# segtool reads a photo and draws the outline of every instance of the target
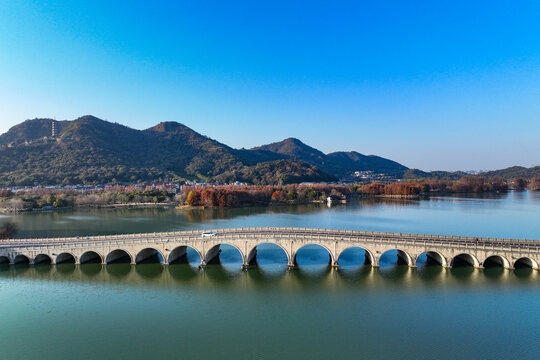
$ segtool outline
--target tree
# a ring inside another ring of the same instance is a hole
[[[529,184],[529,189],[532,191],[540,191],[540,177],[536,177],[531,180]]]
[[[59,208],[67,206],[67,202],[64,198],[58,197],[57,197],[53,203],[52,206]]]
[[[515,190],[521,191],[525,190],[527,186],[527,182],[525,179],[521,178],[517,178],[512,181],[512,185]]]
[[[11,222],[7,222],[0,227],[0,239],[8,239],[13,238],[16,234],[18,230],[17,226],[13,223]]]

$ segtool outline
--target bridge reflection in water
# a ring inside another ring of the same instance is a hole
[[[125,286],[145,286],[171,288],[181,286],[209,286],[242,287],[248,286],[265,287],[301,288],[313,286],[333,288],[343,286],[364,287],[372,290],[390,288],[426,288],[456,286],[488,286],[493,285],[518,286],[522,284],[533,284],[538,281],[539,273],[528,268],[518,269],[508,271],[502,268],[488,268],[478,271],[471,267],[463,267],[447,269],[439,266],[423,266],[415,268],[397,264],[375,268],[368,266],[343,267],[337,272],[330,266],[313,263],[301,270],[288,271],[284,264],[268,264],[245,271],[240,270],[242,265],[239,261],[234,268],[231,263],[208,265],[203,272],[188,263],[167,265],[156,263],[132,265],[128,263],[106,264],[59,264],[55,265],[45,264],[31,266],[27,264],[10,265],[6,264],[0,265],[0,278],[22,278],[47,281],[91,282]]]
[[[439,265],[420,265],[416,268],[398,264],[396,253],[389,253],[377,268],[362,264],[361,250],[341,258],[338,270],[329,265],[321,248],[297,253],[299,266],[290,271],[282,253],[271,247],[257,251],[257,264],[242,272],[243,261],[236,255],[226,253],[235,249],[222,249],[224,263],[210,264],[200,271],[197,262],[182,261],[172,264],[148,263],[133,265],[127,263],[105,264],[0,264],[0,298],[3,309],[3,359],[20,358],[23,351],[26,358],[86,358],[93,359],[116,358],[201,358],[201,349],[211,349],[223,359],[240,359],[264,356],[283,359],[312,358],[386,358],[415,359],[419,357],[448,359],[465,358],[472,353],[487,353],[488,358],[515,358],[516,347],[509,348],[500,338],[518,341],[528,334],[518,358],[534,358],[537,347],[535,335],[527,329],[534,329],[537,311],[534,299],[538,294],[538,272],[530,269],[487,268],[480,270],[469,267],[444,268]],[[477,345],[478,339],[487,339],[491,343]],[[436,337],[444,337],[440,343],[432,341]]]

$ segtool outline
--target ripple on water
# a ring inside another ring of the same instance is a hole
[[[83,215],[69,215],[71,216],[66,216],[65,219],[73,220],[78,221],[97,221],[102,219],[102,218],[97,216]]]
[[[123,218],[118,218],[123,221],[138,222],[142,222],[151,220],[150,218],[144,217],[121,217]]]

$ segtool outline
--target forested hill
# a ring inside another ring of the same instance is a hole
[[[372,171],[376,173],[381,173],[400,178],[408,168],[394,161],[373,155],[364,155],[357,152],[337,152],[326,154],[316,149],[305,144],[298,139],[293,138],[289,138],[279,142],[273,143],[254,148],[251,150],[260,151],[267,151],[284,156],[291,159],[304,161],[318,167],[324,171],[335,175],[341,178],[349,176],[356,171]]]
[[[296,181],[337,181],[336,177],[321,170],[315,166],[301,161],[289,160],[283,161],[283,156],[264,151],[237,150],[204,136],[181,124],[173,122],[161,123],[147,130],[137,130],[115,123],[108,122],[89,115],[70,121],[57,121],[50,119],[38,119],[28,120],[12,128],[0,137],[0,186],[79,184],[99,184],[116,182],[206,180],[222,179],[228,181],[240,180],[252,183],[280,183]],[[58,135],[52,138],[51,130],[53,121]]]
[[[355,152],[337,152],[326,154],[293,138],[251,149],[235,149],[198,133],[186,126],[175,122],[164,122],[145,130],[135,130],[117,123],[113,123],[89,115],[70,121],[66,120],[38,119],[28,120],[11,128],[7,133],[0,135],[0,186],[19,186],[123,183],[198,180],[225,182],[239,181],[256,184],[278,184],[282,183],[335,181],[341,179],[354,179],[350,176],[356,171],[370,171],[398,178],[412,179],[427,178],[459,178],[467,174],[463,172],[447,172],[443,171],[425,172],[415,169],[410,169],[394,161],[373,155],[365,155]],[[540,177],[540,167],[526,168],[515,167],[483,173],[484,177],[500,176],[506,179]],[[52,123],[56,130],[56,136],[52,136]]]
[[[527,179],[540,178],[540,166],[536,166],[528,168],[520,166],[515,166],[507,168],[482,172],[478,175],[488,178],[493,177],[500,177],[506,180],[510,180],[522,178],[523,179]],[[411,169],[404,172],[403,177],[405,179],[428,179],[437,178],[441,179],[445,178],[452,179],[459,179],[470,175],[469,173],[461,171],[456,171],[452,172],[446,171],[437,171],[425,172],[415,169]]]

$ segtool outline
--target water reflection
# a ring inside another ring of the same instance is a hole
[[[317,265],[299,266],[291,272],[294,276],[294,278],[298,280],[300,284],[306,285],[310,285],[321,282],[327,279],[332,272],[332,268],[327,264],[323,265],[319,264],[315,264]]]
[[[130,233],[172,231],[208,228],[262,226],[284,226],[317,227],[380,231],[497,237],[527,238],[532,239],[540,237],[540,224],[536,218],[540,208],[540,192],[511,192],[506,194],[461,194],[457,196],[441,196],[424,199],[366,198],[355,200],[346,205],[328,208],[320,204],[289,206],[204,209],[146,208],[97,209],[88,208],[57,212],[36,212],[7,215],[6,219],[16,223],[20,230],[17,237],[44,237],[102,235]]]
[[[35,270],[37,273],[41,273],[44,274],[49,272],[52,271],[53,267],[53,265],[45,263],[41,263],[43,264],[38,264],[34,265]]]
[[[230,266],[230,262],[227,266],[221,264],[217,264],[209,265],[205,267],[203,272],[204,276],[210,280],[215,283],[224,284],[228,283],[231,280],[236,279],[242,276],[243,272],[241,269],[242,262],[241,261],[239,267]]]
[[[480,286],[520,286],[524,284],[535,284],[539,277],[538,271],[530,269],[507,270],[502,268],[476,269],[469,267],[463,267],[447,269],[440,266],[423,267],[414,269],[404,265],[398,265],[380,268],[374,268],[368,265],[350,269],[345,268],[336,270],[327,265],[323,268],[298,267],[290,271],[280,269],[275,271],[264,270],[256,266],[252,266],[246,272],[239,269],[231,269],[220,264],[210,265],[201,270],[187,264],[163,265],[158,263],[133,265],[127,264],[85,264],[81,265],[67,264],[33,266],[0,264],[0,278],[20,278],[43,279],[62,281],[88,281],[119,284],[128,286],[136,285],[168,287],[173,286],[188,286],[193,283],[205,286],[236,286],[243,283],[242,286],[299,288],[319,287],[362,288],[373,290],[391,287],[395,289],[434,287],[435,288],[469,285]]]
[[[340,267],[338,273],[341,278],[349,282],[360,282],[366,285],[366,280],[372,276],[376,269],[369,265],[362,265],[364,266],[344,267]]]
[[[466,283],[473,279],[479,272],[478,270],[471,266],[462,266],[458,267],[453,267],[449,270],[454,279],[458,280],[459,282]]]
[[[103,272],[103,265],[99,263],[86,263],[88,264],[84,264],[80,265],[80,270],[85,276],[90,277],[97,276],[102,270]]]
[[[62,264],[57,264],[55,267],[56,271],[62,274],[70,274],[74,272],[76,269],[77,267],[78,266],[72,263],[64,263]]]
[[[153,279],[161,276],[163,272],[164,268],[160,263],[146,263],[142,264],[138,264],[135,266],[135,270],[138,275],[142,278],[145,279]]]
[[[415,271],[415,276],[424,283],[429,284],[439,283],[444,280],[445,276],[448,270],[439,265],[434,265],[432,266],[426,266],[418,267]]]
[[[530,277],[537,276],[538,271],[534,270],[531,268],[516,268],[513,272],[516,278],[523,279],[532,278]]]
[[[385,279],[393,283],[402,282],[411,276],[412,270],[408,265],[393,265],[395,266],[379,267],[379,274]]]
[[[283,266],[277,265],[273,266],[257,267],[259,266],[250,267],[247,273],[249,280],[250,280],[259,285],[266,286],[272,286],[276,283],[284,279],[287,275],[287,265]]]
[[[118,263],[114,264],[107,264],[105,267],[106,271],[111,277],[120,279],[122,278],[126,278],[131,271],[133,266],[131,264],[127,263]]]
[[[185,282],[195,278],[199,275],[200,270],[196,270],[194,267],[189,264],[185,263],[186,264],[173,264],[168,266],[169,274],[173,280],[180,282]]]

